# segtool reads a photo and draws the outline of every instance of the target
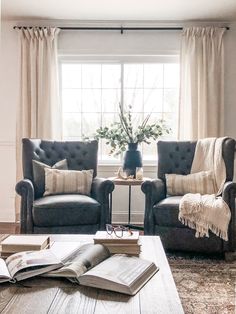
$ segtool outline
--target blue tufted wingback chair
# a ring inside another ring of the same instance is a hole
[[[22,140],[23,146],[23,171],[24,179],[17,183],[16,187],[16,191],[21,197],[21,210],[20,215],[21,229],[21,233],[95,233],[96,231],[105,229],[105,224],[110,222],[109,194],[114,190],[114,184],[110,180],[97,178],[97,163],[98,141],[87,142],[75,141],[49,141],[37,139],[28,139],[26,138]],[[90,196],[77,194],[52,195],[46,196],[40,195],[35,191],[34,182],[32,160],[35,160],[51,166],[63,159],[67,159],[68,169],[75,170],[84,170],[93,169],[93,179]]]
[[[236,220],[235,205],[236,183],[232,183],[234,167],[234,162],[235,140],[230,138],[224,139],[222,153],[226,168],[226,183],[225,183],[222,196],[231,209],[231,219],[228,232],[229,241],[225,242],[218,237],[211,233],[209,238],[195,238],[195,231],[182,224],[178,219],[179,203],[182,196],[168,196],[166,193],[165,174],[172,173],[186,175],[190,173],[192,163],[196,146],[196,142],[184,141],[160,141],[157,143],[158,155],[158,168],[157,179],[146,181],[142,184],[141,188],[145,195],[145,206],[144,233],[147,235],[159,235],[165,248],[171,250],[177,250],[212,253],[219,252],[232,252],[236,251]]]

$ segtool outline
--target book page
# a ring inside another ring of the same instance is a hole
[[[11,277],[10,274],[7,268],[6,264],[4,260],[0,258],[0,282],[7,281],[9,279],[10,281]]]
[[[70,260],[76,255],[77,255],[77,252],[81,246],[81,243],[79,242],[53,242],[49,250],[60,260],[64,263],[65,263]]]
[[[14,254],[10,256],[6,259],[6,265],[10,274],[11,277],[13,278],[18,272],[22,271],[33,270],[33,268],[37,268],[42,267],[48,265],[63,265],[53,253],[48,250],[39,250],[41,251],[36,251],[22,252]]]
[[[90,275],[96,277],[98,277],[109,280],[112,282],[116,282],[123,285],[127,286],[131,286],[135,280],[137,280],[153,263],[149,261],[141,259],[137,257],[132,256],[128,256],[120,254],[117,254],[112,256],[95,267],[87,272],[84,276]]]
[[[81,246],[74,256],[72,256],[72,258],[67,261],[63,267],[57,270],[51,272],[46,275],[48,276],[52,276],[59,277],[57,276],[70,277],[78,277],[85,273],[87,271],[106,259],[110,256],[109,250],[105,247],[103,245],[97,244],[86,244],[82,246]]]

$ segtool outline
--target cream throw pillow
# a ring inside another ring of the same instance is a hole
[[[59,161],[55,164],[52,167],[48,165],[38,161],[34,160],[32,160],[33,174],[34,181],[35,193],[37,197],[42,197],[45,191],[45,168],[53,169],[68,170],[68,166],[67,161],[66,159]]]
[[[203,195],[206,194],[215,194],[217,190],[215,182],[212,171],[203,171],[201,172],[195,173],[187,175],[169,174],[165,175],[166,179],[167,193],[169,195],[183,195],[189,193],[199,193]]]
[[[72,194],[76,193],[80,194],[89,195],[91,190],[91,186],[93,177],[93,170],[84,170],[80,171],[72,170],[65,170],[51,169],[45,168],[45,191],[44,196],[56,194],[68,194],[72,193]]]

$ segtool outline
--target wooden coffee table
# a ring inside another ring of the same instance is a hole
[[[8,283],[0,284],[0,313],[18,314],[25,313],[91,313],[100,314],[125,313],[129,314],[136,313],[154,314],[158,313],[169,314],[182,314],[184,313],[166,256],[159,237],[155,236],[141,236],[142,251],[141,257],[154,261],[158,265],[160,269],[144,287],[133,297],[99,289],[84,287],[70,283],[67,279],[35,278],[29,279],[17,284],[10,284]],[[52,241],[77,241],[83,243],[93,242],[93,235],[51,235]]]

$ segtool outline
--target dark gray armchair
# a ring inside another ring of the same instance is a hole
[[[186,175],[190,173],[192,163],[196,146],[196,142],[182,141],[160,141],[157,143],[158,155],[158,178],[150,181],[145,181],[142,185],[142,190],[145,194],[145,206],[144,233],[147,235],[159,235],[166,249],[173,250],[213,253],[235,252],[236,250],[236,218],[235,207],[236,183],[231,182],[233,178],[234,162],[235,140],[228,138],[223,141],[223,149],[222,153],[226,168],[226,183],[225,183],[222,196],[231,209],[231,219],[228,232],[229,241],[225,242],[218,237],[211,233],[209,238],[195,238],[195,231],[185,226],[178,220],[179,202],[182,196],[170,196],[166,195],[165,174],[172,173]]]
[[[17,183],[16,187],[16,191],[21,197],[21,210],[20,215],[21,233],[94,233],[98,230],[105,230],[105,223],[110,223],[110,219],[109,194],[114,190],[114,184],[110,180],[97,178],[97,163],[98,141],[87,142],[75,141],[67,141],[63,142],[57,141],[49,141],[37,139],[25,139],[22,140],[23,146],[23,171],[24,179]],[[67,194],[43,196],[36,192],[33,174],[32,159],[51,166],[63,159],[67,159],[68,169],[75,170],[84,170],[93,169],[93,179],[90,196],[77,194]]]

